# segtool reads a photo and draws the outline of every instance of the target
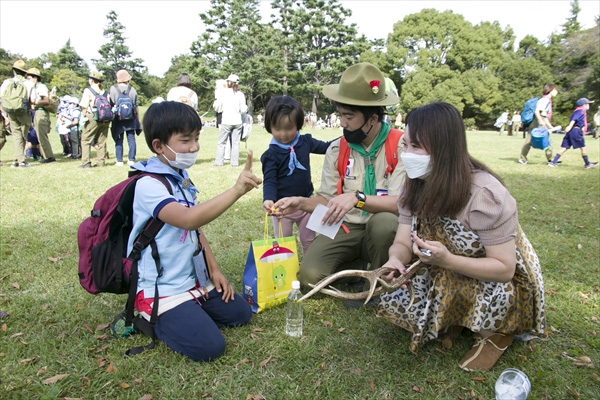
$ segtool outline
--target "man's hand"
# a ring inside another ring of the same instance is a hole
[[[329,202],[327,206],[328,210],[325,214],[321,223],[324,224],[333,225],[337,223],[344,218],[347,212],[348,212],[354,208],[358,201],[354,193],[343,193],[343,194],[333,197]]]

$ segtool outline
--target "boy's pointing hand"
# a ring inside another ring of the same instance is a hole
[[[261,183],[262,183],[262,179],[258,177],[252,173],[252,161],[253,151],[248,151],[246,163],[244,169],[239,176],[236,183],[236,187],[244,194],[248,192],[254,188],[258,188]]]

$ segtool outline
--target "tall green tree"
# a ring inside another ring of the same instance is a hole
[[[273,0],[272,7],[280,14],[272,21],[283,31],[283,40],[281,44],[285,51],[285,84],[290,86],[290,90],[295,94],[308,95],[311,102],[310,109],[317,114],[321,88],[325,85],[339,81],[339,77],[344,70],[358,60],[360,54],[367,49],[369,45],[364,35],[358,38],[356,24],[347,24],[346,18],[351,16],[351,11],[343,7],[338,0]]]
[[[581,29],[581,25],[578,21],[578,15],[581,10],[579,4],[579,0],[572,0],[570,4],[571,8],[570,9],[571,15],[562,26],[563,28],[563,32],[564,36],[568,37],[577,32]]]
[[[56,63],[55,68],[69,70],[73,72],[77,75],[85,78],[89,73],[89,68],[87,64],[83,58],[79,56],[75,49],[71,46],[71,42],[69,38],[64,46],[57,51],[56,56]]]
[[[144,61],[139,58],[133,58],[133,54],[125,43],[125,39],[124,34],[125,28],[118,20],[118,16],[115,11],[111,11],[106,15],[108,22],[103,32],[104,37],[108,38],[108,42],[102,45],[98,51],[101,57],[97,59],[91,59],[98,71],[102,72],[107,82],[115,82],[116,78],[116,70],[125,69],[132,75],[133,80],[140,84],[144,82],[147,74],[147,68],[143,65]]]
[[[229,74],[234,73],[240,77],[242,90],[246,96],[250,112],[254,109],[253,101],[260,99],[268,92],[279,89],[277,78],[282,70],[281,55],[278,43],[278,33],[260,22],[261,18],[259,10],[260,0],[211,0],[211,5],[206,13],[199,14],[206,30],[197,40],[192,43],[191,50],[194,60],[191,65],[193,75],[202,85],[208,94],[214,93],[215,79],[225,79]],[[211,103],[214,96],[210,94]]]
[[[499,89],[498,71],[503,62],[513,49],[514,37],[510,29],[503,31],[497,22],[484,22],[475,26],[466,21],[463,16],[449,11],[442,12],[432,9],[425,9],[418,13],[409,15],[394,25],[394,29],[387,39],[387,52],[391,65],[392,71],[386,71],[391,75],[396,74],[406,80],[401,89],[403,110],[408,110],[432,101],[445,101],[457,107],[463,114],[463,118],[468,118],[478,125],[484,124],[489,118],[490,112],[498,107],[502,99]]]

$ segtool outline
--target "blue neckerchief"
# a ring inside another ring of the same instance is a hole
[[[286,150],[289,149],[290,151],[290,158],[288,163],[289,171],[287,177],[291,175],[296,167],[302,170],[306,170],[306,168],[298,161],[294,150],[294,146],[298,143],[300,135],[298,131],[297,134],[293,142],[289,145],[283,144],[279,142],[273,138],[270,143],[276,145],[281,148]]]

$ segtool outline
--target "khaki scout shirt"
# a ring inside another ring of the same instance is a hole
[[[85,109],[87,114],[93,115],[92,109],[95,97],[95,95],[90,91],[89,87],[84,89],[81,97],[80,104],[81,109]],[[104,89],[100,89],[98,85],[94,83],[91,87],[96,93],[100,94],[104,93]]]
[[[385,144],[383,144],[373,159],[376,178],[376,195],[383,195],[398,196],[406,175],[402,161],[400,157],[401,149],[401,141],[399,141],[397,150],[398,156],[398,163],[392,175],[385,178],[385,172],[387,167],[387,163],[385,153]],[[324,197],[328,201],[337,195],[337,186],[339,179],[338,165],[339,145],[339,139],[331,144],[327,151],[322,170],[321,185],[316,194]],[[355,190],[364,191],[365,169],[365,159],[356,151],[350,148],[349,167],[349,173],[346,174],[343,186],[343,193],[353,193]],[[372,214],[367,212],[364,217],[362,209],[354,208],[345,215],[344,221],[357,224],[366,224]]]

